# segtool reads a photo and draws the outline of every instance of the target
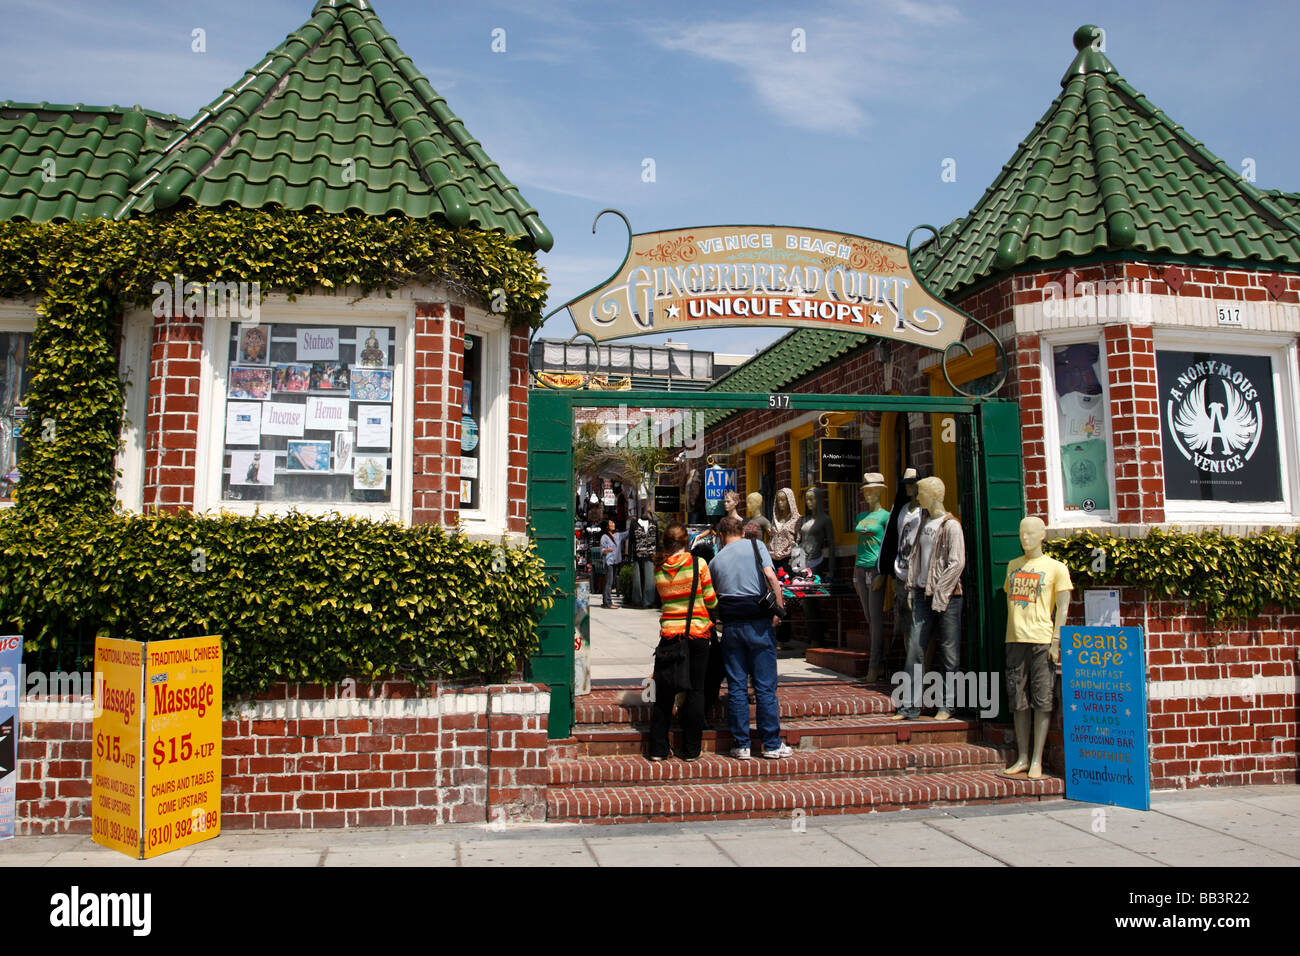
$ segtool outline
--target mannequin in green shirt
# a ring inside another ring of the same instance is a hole
[[[884,591],[873,587],[881,548],[890,513],[881,506],[881,497],[886,488],[883,473],[865,473],[861,491],[867,508],[855,518],[855,531],[857,535],[857,554],[854,571],[854,584],[870,630],[870,653],[867,678],[869,682],[879,678],[882,668],[883,644],[883,631],[882,624]]]

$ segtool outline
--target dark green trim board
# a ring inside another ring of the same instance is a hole
[[[968,547],[968,569],[962,586],[967,596],[965,666],[1001,679],[1006,618],[1005,597],[1001,592],[1007,562],[1019,554],[1018,528],[1024,514],[1019,413],[1017,403],[1004,401],[974,402],[961,397],[789,394],[789,411],[903,411],[952,414],[959,420],[958,469]],[[768,409],[768,393],[692,393],[657,391],[614,392],[532,389],[529,393],[529,516],[535,542],[553,585],[555,602],[540,620],[540,647],[529,662],[525,677],[551,688],[550,737],[565,738],[572,732],[574,708],[574,601],[576,580],[573,541],[575,479],[572,450],[575,407],[686,408],[716,410]],[[999,701],[1005,697],[999,683]]]

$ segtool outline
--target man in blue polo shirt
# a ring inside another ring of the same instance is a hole
[[[762,543],[741,537],[743,526],[738,518],[727,516],[718,523],[717,532],[721,545],[708,567],[718,598],[717,615],[722,623],[722,647],[728,687],[728,721],[733,740],[732,756],[741,760],[751,759],[748,699],[748,684],[753,677],[757,723],[765,758],[777,759],[789,756],[793,750],[781,741],[777,697],[777,663],[774,626],[781,620],[760,606],[760,599],[769,590],[775,595],[778,607],[784,609],[784,601],[768,551]]]

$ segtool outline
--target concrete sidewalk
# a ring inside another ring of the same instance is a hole
[[[610,825],[541,824],[492,830],[489,826],[266,832],[231,831],[211,841],[142,863],[92,844],[88,836],[24,836],[0,844],[0,866],[744,866],[1197,866],[1300,866],[1300,786],[1274,786],[1156,793],[1150,812],[1098,807],[1073,801],[717,823]]]

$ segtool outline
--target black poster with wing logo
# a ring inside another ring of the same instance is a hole
[[[1276,408],[1272,376],[1272,361],[1269,357],[1158,350],[1156,357],[1166,499],[1180,500],[1235,502],[1276,502],[1282,500]]]

